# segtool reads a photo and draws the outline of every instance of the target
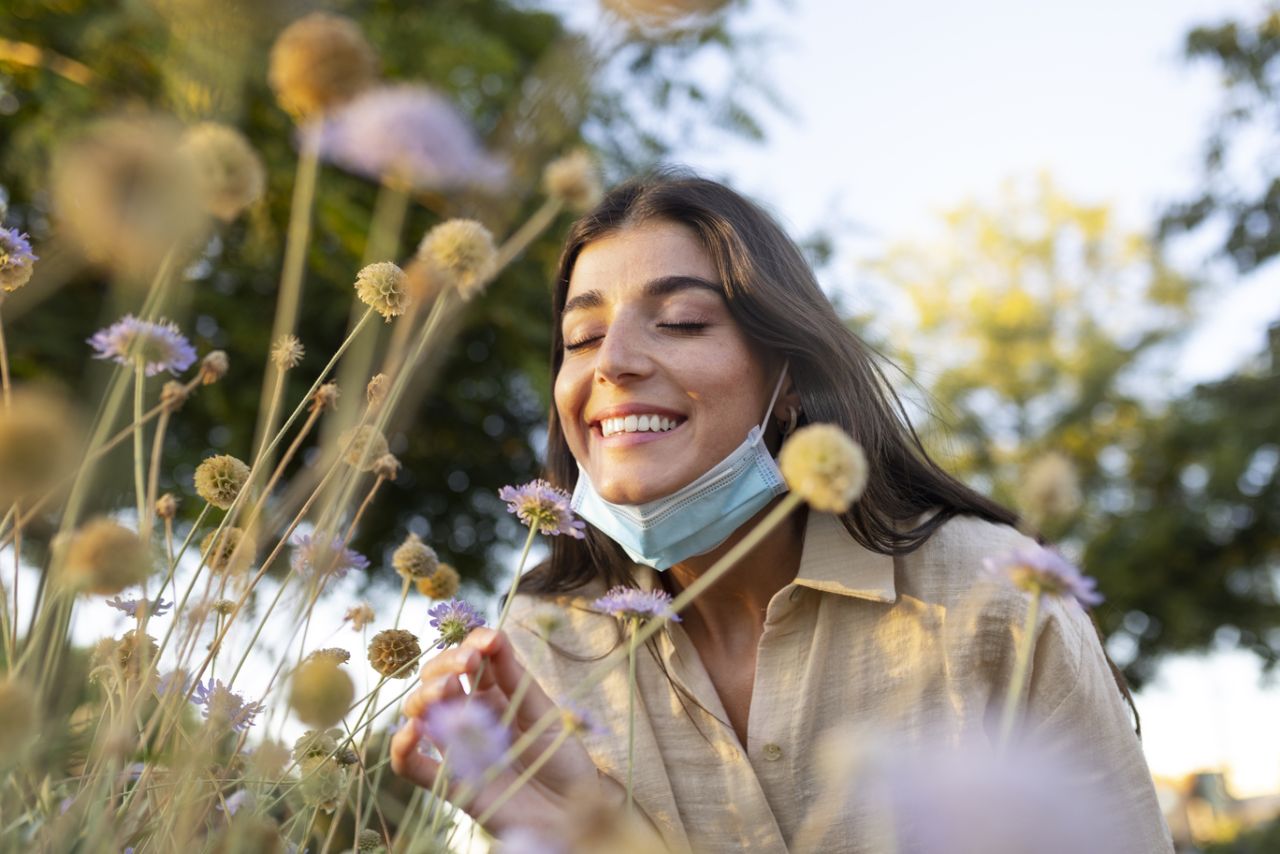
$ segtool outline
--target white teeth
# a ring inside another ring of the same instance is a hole
[[[608,436],[623,432],[664,432],[672,429],[678,425],[677,421],[655,414],[646,414],[604,419],[600,421],[600,428],[603,436]]]

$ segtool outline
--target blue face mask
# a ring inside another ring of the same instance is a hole
[[[633,561],[662,571],[688,558],[716,548],[775,497],[787,491],[785,482],[763,439],[763,432],[786,375],[784,366],[761,425],[752,427],[745,441],[710,470],[668,496],[638,505],[611,504],[600,496],[581,466],[570,506],[581,517],[618,543]]]

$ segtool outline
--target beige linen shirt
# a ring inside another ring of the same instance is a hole
[[[929,745],[979,739],[991,744],[1028,607],[1028,595],[985,574],[981,560],[1031,543],[1011,528],[968,517],[950,519],[917,551],[898,557],[876,554],[855,543],[835,517],[810,512],[797,577],[770,599],[758,648],[746,743],[741,745],[694,647],[677,623],[655,636],[656,653],[638,655],[635,799],[670,848],[700,852],[773,851],[875,852],[874,816],[842,793],[865,787],[830,785],[832,766],[852,766],[859,737],[848,735],[850,724],[864,732],[893,732],[896,744]],[[1029,736],[1103,769],[1112,802],[1130,825],[1128,840],[1113,849],[1138,854],[1173,850],[1141,749],[1088,617],[1074,600],[1045,600],[1038,618],[1033,662],[1024,693]],[[517,596],[508,630],[519,655],[548,696],[560,702],[623,638],[615,619],[590,611],[590,603],[605,590],[596,582],[556,599]],[[627,675],[625,661],[577,701],[603,727],[583,740],[597,767],[620,782],[627,778]],[[563,622],[550,637],[554,650],[540,638],[538,617],[551,609]],[[635,578],[643,589],[656,586],[656,574],[637,566]]]

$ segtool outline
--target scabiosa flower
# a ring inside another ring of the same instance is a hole
[[[384,838],[379,832],[371,828],[367,828],[361,831],[357,839],[355,850],[358,852],[374,852],[387,847],[384,843]]]
[[[171,414],[177,412],[185,403],[189,395],[188,387],[185,383],[175,380],[169,380],[164,383],[161,389],[160,400],[166,410]]]
[[[439,631],[439,637],[435,648],[442,649],[460,644],[474,629],[485,625],[485,620],[466,600],[452,599],[434,606],[427,612],[430,617],[429,625]]]
[[[1057,452],[1050,452],[1034,460],[1028,467],[1018,486],[1018,505],[1032,526],[1037,528],[1049,521],[1066,517],[1075,512],[1080,506],[1082,499],[1079,477],[1073,464],[1065,455]]]
[[[33,253],[27,235],[14,229],[0,228],[0,291],[12,292],[25,285],[32,276],[34,262],[39,258]]]
[[[339,167],[371,179],[399,184],[413,189],[444,191],[470,186],[499,190],[507,179],[507,167],[484,151],[464,117],[447,98],[422,84],[398,84],[371,88],[328,116],[318,130],[321,156]]]
[[[229,509],[239,493],[249,479],[250,469],[244,462],[230,455],[217,455],[204,459],[194,473],[194,484],[197,494],[210,504],[224,510]]]
[[[223,810],[228,814],[233,816],[241,809],[247,807],[251,810],[256,806],[256,800],[252,793],[245,789],[239,789],[225,799],[225,806],[221,803],[217,805],[219,810]]]
[[[209,385],[215,383],[227,374],[229,367],[229,360],[227,354],[221,350],[212,350],[201,361],[199,372],[199,378],[202,385]]]
[[[344,615],[344,621],[350,622],[354,631],[361,631],[375,619],[375,613],[371,605],[366,602],[362,602],[349,608]]]
[[[655,589],[647,591],[621,585],[613,588],[592,603],[592,607],[596,610],[623,620],[636,619],[645,620],[661,618],[679,622],[680,618],[671,608],[672,597],[664,591]]]
[[[330,727],[342,720],[354,700],[354,684],[349,674],[332,661],[321,658],[314,658],[303,662],[294,673],[289,698],[290,705],[303,723],[318,727]]]
[[[335,535],[327,542],[312,535],[301,535],[295,540],[291,563],[295,572],[342,578],[350,570],[366,570],[369,565],[369,560],[357,552],[343,546],[343,538],[339,535]]]
[[[499,498],[507,503],[509,512],[514,513],[526,526],[537,527],[540,532],[547,535],[567,534],[578,539],[584,538],[585,523],[574,518],[570,505],[570,495],[540,478],[517,487],[505,486],[499,490]]]
[[[344,432],[339,438],[339,446],[345,449],[342,460],[361,471],[371,471],[379,459],[389,452],[388,444],[382,432],[375,426],[366,424]]]
[[[308,410],[314,412],[335,408],[340,395],[340,390],[336,383],[329,382],[321,385],[314,394]]]
[[[417,637],[409,631],[400,629],[390,629],[382,631],[375,635],[368,648],[368,657],[371,665],[377,672],[389,678],[411,678],[413,674],[412,667],[421,655],[421,648]]]
[[[192,693],[192,702],[202,707],[204,718],[215,725],[227,726],[239,733],[253,726],[255,716],[266,708],[261,703],[255,702],[246,703],[240,695],[232,691],[220,680],[209,679],[196,685]]]
[[[109,647],[104,646],[102,652],[108,655],[110,663],[126,680],[131,681],[140,677],[145,673],[149,675],[154,669],[159,653],[159,647],[154,637],[130,629]]]
[[[327,813],[333,813],[346,793],[347,783],[346,769],[331,759],[319,757],[306,757],[299,763],[301,776],[297,790],[305,803],[323,810]]]
[[[392,554],[392,564],[398,574],[407,581],[430,577],[439,566],[439,559],[434,549],[424,543],[416,534],[410,533],[404,541]]]
[[[816,510],[837,514],[846,512],[851,504],[862,494],[867,482],[868,466],[862,448],[839,427],[829,424],[814,424],[799,429],[786,440],[778,457],[778,464],[788,487]]]
[[[82,444],[79,414],[68,399],[47,389],[25,385],[19,385],[12,389],[12,407],[0,407],[0,505],[7,509],[21,496],[42,494],[75,468],[80,458]]]
[[[305,349],[299,339],[291,334],[284,334],[273,344],[270,354],[271,361],[281,371],[287,370],[297,366],[301,361],[305,353]]]
[[[172,602],[166,602],[162,596],[153,601],[133,599],[122,599],[117,595],[105,603],[109,606],[117,609],[132,617],[137,618],[142,613],[152,616],[161,616],[174,606]]]
[[[405,274],[397,264],[387,261],[367,265],[358,272],[355,287],[358,298],[379,313],[388,324],[393,317],[403,314],[406,306]]]
[[[373,82],[377,72],[377,56],[356,23],[347,17],[317,11],[294,21],[278,36],[270,52],[268,80],[282,108],[297,118],[303,118],[332,109],[353,97]]]
[[[152,570],[152,555],[146,543],[134,532],[103,516],[88,522],[72,536],[66,550],[62,566],[65,576],[74,587],[99,595],[117,594],[126,588],[142,582]]]
[[[488,769],[498,764],[510,745],[510,733],[502,725],[496,713],[488,705],[478,702],[470,702],[468,697],[431,704],[423,719],[425,736],[424,743],[419,745],[419,750],[426,753],[432,743],[442,753],[448,753],[447,766],[458,777],[467,782],[477,782]]]
[[[164,519],[172,519],[176,514],[177,508],[179,504],[179,500],[171,493],[165,492],[156,500],[155,511],[158,517]]]
[[[96,333],[87,340],[96,352],[94,358],[111,359],[120,364],[132,364],[134,359],[143,359],[145,376],[152,376],[166,370],[174,374],[183,372],[196,361],[196,351],[173,322],[164,320],[157,322],[145,321],[128,314],[123,319]]]
[[[456,569],[447,563],[440,563],[434,573],[426,578],[420,578],[415,581],[415,585],[419,593],[434,600],[441,600],[453,598],[460,588],[461,579]]]
[[[371,470],[374,475],[385,480],[394,481],[397,477],[401,468],[400,460],[394,454],[388,453],[379,457],[375,462]]]
[[[179,151],[191,161],[195,178],[209,213],[225,222],[231,222],[261,197],[264,191],[266,174],[261,159],[245,137],[235,128],[215,122],[201,122],[184,131]]]
[[[482,224],[474,220],[452,219],[435,226],[424,236],[417,251],[417,257],[424,267],[424,275],[440,287],[456,289],[463,300],[469,300],[478,294],[495,272],[496,250],[491,232]]]
[[[1073,596],[1085,607],[1097,606],[1104,599],[1096,590],[1096,580],[1083,574],[1073,565],[1054,550],[1037,546],[1030,546],[996,558],[987,558],[982,562],[989,573],[1006,577],[1018,587],[1034,594],[1042,593],[1056,597]]]
[[[602,189],[596,165],[590,154],[585,149],[577,149],[551,162],[545,168],[543,174],[543,186],[548,195],[560,201],[572,210],[582,212],[594,206],[602,197]]]
[[[335,728],[321,731],[307,730],[295,741],[291,754],[293,759],[298,761],[310,757],[331,757],[338,752],[340,742],[343,738],[343,731]]]
[[[161,697],[172,695],[185,696],[191,685],[191,680],[189,674],[183,670],[178,669],[163,674],[157,681],[155,688],[156,694]]]
[[[332,664],[337,665],[346,664],[350,659],[350,654],[347,650],[340,648],[323,648],[312,651],[307,657],[307,660],[317,660],[326,661]]]
[[[202,540],[200,548],[208,567],[215,573],[230,575],[239,575],[249,568],[256,554],[256,541],[240,527],[230,526],[219,532],[215,530],[208,532]]]

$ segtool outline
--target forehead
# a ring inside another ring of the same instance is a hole
[[[691,228],[668,220],[653,220],[629,226],[586,245],[580,252],[571,273],[567,297],[572,297],[588,290],[611,291],[640,287],[654,279],[673,276],[689,276],[716,282],[718,275],[711,258]]]

